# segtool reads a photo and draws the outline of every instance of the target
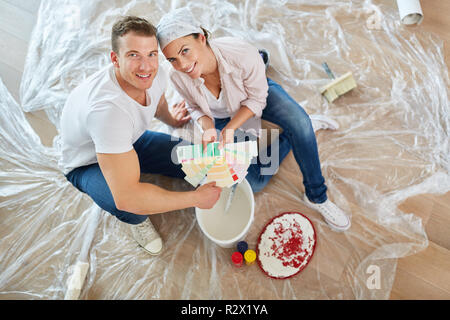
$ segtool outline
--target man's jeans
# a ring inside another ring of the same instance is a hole
[[[133,145],[139,159],[140,169],[142,173],[147,173],[160,174],[183,179],[185,175],[181,168],[181,164],[175,164],[171,158],[172,149],[182,141],[163,133],[150,131],[146,131]],[[129,224],[138,224],[144,221],[148,217],[145,215],[138,215],[123,211],[117,209],[112,195],[104,177],[97,163],[74,169],[66,175],[67,179],[79,190],[89,195],[94,201],[98,205],[106,211],[112,214],[122,221]],[[189,142],[183,141],[183,144],[190,144]]]
[[[303,183],[305,187],[305,193],[310,201],[316,203],[321,203],[327,200],[325,180],[322,175],[315,133],[312,127],[311,121],[308,115],[300,105],[292,98],[288,94],[282,87],[272,80],[268,78],[269,91],[267,99],[267,104],[262,113],[262,119],[266,120],[280,126],[283,131],[279,137],[279,141],[271,144],[263,154],[259,153],[256,163],[251,164],[248,170],[247,179],[252,188],[253,192],[257,192],[263,189],[274,174],[275,170],[292,148],[294,156],[298,164],[303,175]],[[217,130],[222,130],[231,118],[219,119],[215,118],[215,126]],[[236,129],[235,141],[243,141],[243,137],[249,137],[249,140],[256,139],[251,137]],[[269,162],[268,164],[267,157],[276,163]],[[278,145],[279,145],[279,153],[277,154]]]

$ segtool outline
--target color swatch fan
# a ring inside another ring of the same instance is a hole
[[[203,152],[203,144],[185,146],[181,146],[177,148],[178,161],[181,163],[183,172],[186,174],[185,180],[195,187],[206,177],[206,182],[210,182],[215,181],[217,186],[222,187],[230,187],[235,184],[240,182],[244,179],[248,172],[247,170],[251,163],[252,159],[258,155],[257,145],[256,141],[247,141],[229,144],[226,144],[222,150],[218,149],[219,142],[209,143],[205,152]]]
[[[285,212],[273,218],[264,228],[259,237],[257,248],[257,260],[259,265],[265,274],[272,278],[281,279],[285,279],[296,275],[306,267],[313,255],[316,243],[316,237],[314,228],[310,220],[302,214],[298,212]]]

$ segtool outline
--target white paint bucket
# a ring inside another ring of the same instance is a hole
[[[223,188],[219,199],[212,209],[203,209],[195,208],[197,221],[203,233],[212,241],[218,245],[225,248],[230,248],[234,246],[246,236],[254,219],[254,199],[253,192],[250,185],[245,178],[236,188],[233,200],[227,213],[223,212],[232,188]]]

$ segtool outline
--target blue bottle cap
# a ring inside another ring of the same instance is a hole
[[[244,254],[248,249],[248,245],[245,241],[241,241],[237,243],[237,251],[241,253],[243,256]]]

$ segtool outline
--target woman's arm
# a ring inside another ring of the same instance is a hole
[[[240,108],[221,133],[220,143],[219,147],[223,147],[224,144],[234,142],[234,131],[239,128],[248,120],[253,117],[262,117],[262,111],[266,105],[266,99],[268,95],[268,86],[264,62],[257,49],[246,44],[243,46],[248,46],[248,50],[244,50],[243,54],[239,58],[239,63],[242,69],[242,83],[248,98],[241,102]]]
[[[252,118],[255,114],[248,107],[243,105],[235,115],[225,127],[224,130],[227,129],[235,130],[241,127],[248,119]]]
[[[253,49],[248,50],[241,60],[243,71],[243,85],[247,94],[247,99],[241,102],[241,106],[244,106],[251,110],[256,117],[261,117],[263,109],[266,107],[266,101],[268,94],[268,85],[264,62],[257,49],[253,47]]]
[[[256,115],[248,107],[243,105],[234,116],[222,130],[220,139],[219,148],[222,148],[224,144],[230,143],[234,143],[234,131],[239,128],[249,119]]]
[[[205,115],[198,119],[198,122],[203,130],[204,131],[214,128],[214,123],[212,119],[209,116]]]
[[[207,144],[213,142],[217,140],[217,135],[213,120],[208,116],[204,115],[206,116],[199,117],[198,122],[203,130],[202,138],[203,152],[205,153],[207,149]]]

